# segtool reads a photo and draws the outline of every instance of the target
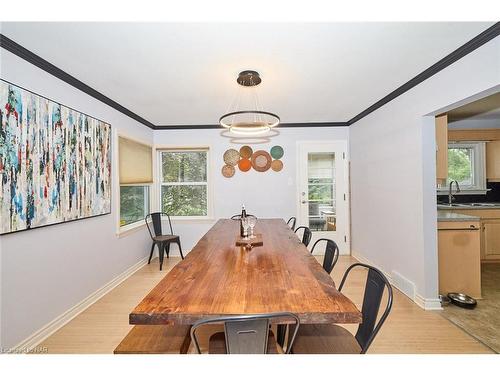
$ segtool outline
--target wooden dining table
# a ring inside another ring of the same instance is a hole
[[[190,325],[201,319],[234,315],[285,312],[291,312],[299,317],[301,324],[316,323],[360,323],[362,318],[360,312],[351,300],[337,290],[331,277],[282,219],[259,219],[254,231],[262,235],[263,246],[250,248],[235,245],[239,232],[240,224],[238,220],[220,219],[199,241],[184,259],[175,266],[139,304],[129,315],[129,323],[135,325]]]

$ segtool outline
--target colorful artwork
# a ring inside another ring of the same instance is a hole
[[[0,79],[0,234],[24,230],[109,213],[111,202],[111,126],[103,122],[11,84]]]
[[[234,177],[236,164],[241,172],[249,172],[252,168],[256,171],[261,172],[265,172],[270,169],[276,172],[280,172],[283,168],[284,164],[280,159],[284,156],[284,151],[282,147],[278,145],[272,147],[269,152],[262,150],[258,150],[254,152],[250,146],[246,145],[241,147],[239,151],[235,149],[229,149],[224,152],[223,159],[225,163],[222,169],[223,176],[229,178]]]

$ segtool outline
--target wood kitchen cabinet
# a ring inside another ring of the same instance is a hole
[[[478,209],[474,210],[468,209],[470,210],[455,210],[452,212],[480,217],[481,221],[481,260],[485,261],[498,262],[500,261],[500,209]]]
[[[475,298],[481,298],[481,264],[480,247],[481,237],[479,220],[475,221],[446,222],[438,222],[438,256],[439,278],[439,293],[445,295],[450,292],[457,292],[464,293]]]
[[[483,241],[484,254],[483,256],[485,260],[491,260],[500,259],[500,219],[496,219],[488,220],[487,219],[482,221]]]
[[[492,141],[486,143],[486,177],[489,181],[493,181],[500,182],[500,141]]]
[[[442,115],[436,117],[435,121],[436,133],[436,175],[437,183],[441,185],[445,185],[448,175],[448,119],[446,114]]]

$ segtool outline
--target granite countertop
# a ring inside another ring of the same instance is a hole
[[[494,202],[496,203],[471,203],[455,204],[451,206],[447,204],[438,204],[437,206],[438,210],[471,210],[500,209],[500,203]]]
[[[479,221],[481,217],[461,214],[446,211],[438,210],[437,215],[437,220],[440,221]]]

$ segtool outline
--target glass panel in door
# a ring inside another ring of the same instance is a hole
[[[337,231],[336,220],[336,192],[335,169],[335,152],[308,152],[308,177],[307,183],[308,201],[308,226],[313,231]]]

